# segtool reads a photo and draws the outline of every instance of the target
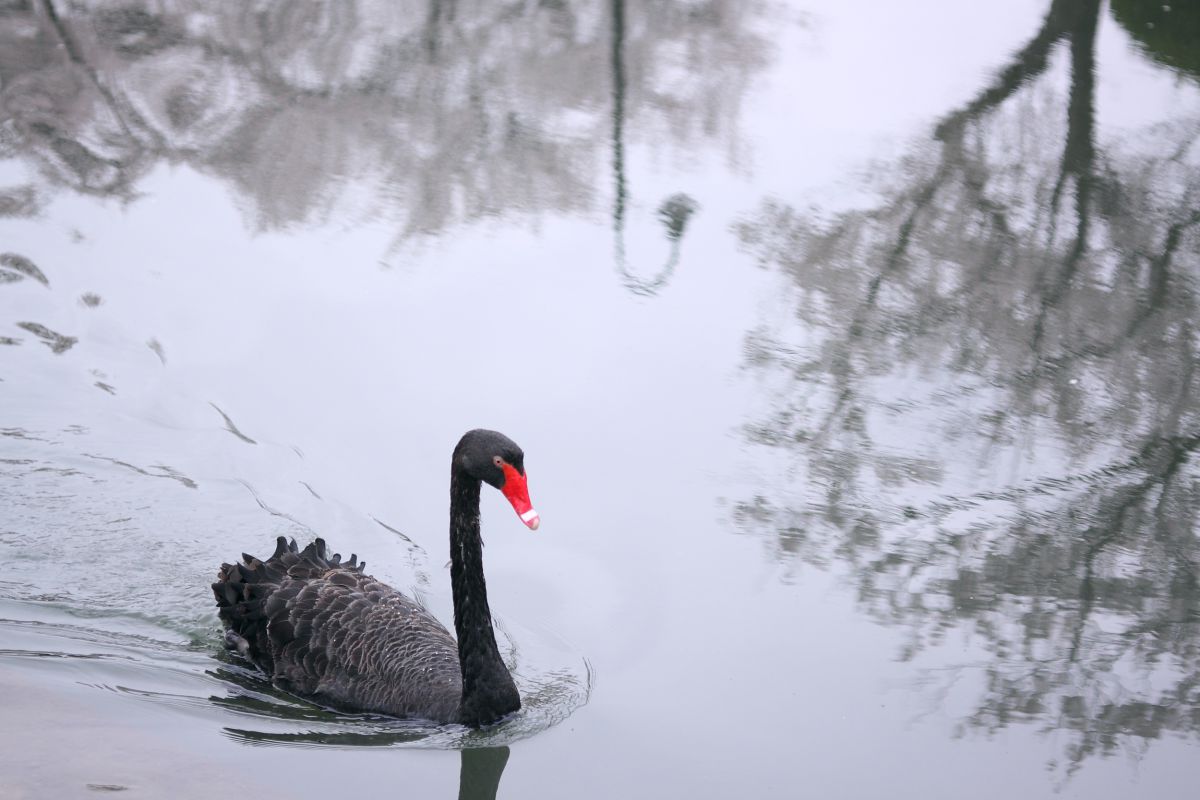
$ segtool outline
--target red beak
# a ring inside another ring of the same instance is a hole
[[[502,463],[502,469],[505,477],[505,481],[501,491],[509,501],[520,518],[531,530],[536,530],[540,523],[540,518],[537,512],[533,509],[529,496],[526,476],[517,471],[514,467],[507,463]]]

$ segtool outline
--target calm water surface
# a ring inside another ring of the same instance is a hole
[[[1200,408],[1197,378],[1200,256],[1200,15],[1195,4],[1052,0],[989,4],[711,1],[115,3],[19,0],[0,7],[0,798],[211,797],[218,790],[304,798],[349,790],[410,797],[979,797],[1192,798],[1200,781]],[[466,428],[499,428],[523,445],[543,528],[529,534],[496,493],[484,497],[487,572],[500,644],[526,700],[519,716],[484,732],[334,712],[281,692],[223,653],[209,585],[220,562],[318,535],[451,619],[446,545],[448,452]]]

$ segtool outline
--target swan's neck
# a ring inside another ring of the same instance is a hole
[[[520,707],[519,696],[511,677],[500,656],[493,631],[482,561],[482,542],[480,532],[480,481],[454,469],[451,480],[450,544],[451,550],[451,580],[463,689],[461,714],[463,723],[477,725],[491,722]]]

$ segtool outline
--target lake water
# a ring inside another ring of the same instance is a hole
[[[117,3],[16,0],[0,7],[0,798],[318,796],[347,791],[418,798],[1026,797],[1192,798],[1200,781],[1200,377],[1200,12],[1195,4],[1041,0],[1007,3],[678,1]],[[275,537],[324,538],[450,621],[447,460],[458,436],[473,426],[502,430],[522,445],[542,528],[529,533],[495,491],[483,496],[485,560],[498,639],[525,701],[518,716],[483,731],[338,712],[283,693],[225,653],[209,586],[221,562],[273,551]]]

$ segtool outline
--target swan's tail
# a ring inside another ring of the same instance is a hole
[[[243,553],[241,563],[223,564],[212,587],[221,620],[226,628],[225,641],[227,647],[255,663],[269,675],[274,673],[273,651],[269,627],[272,619],[286,613],[286,601],[298,593],[306,580],[322,576],[331,569],[340,568],[361,572],[366,565],[353,554],[347,563],[342,563],[340,555],[327,556],[325,540],[318,538],[301,552],[294,541],[280,536],[273,556],[264,561]],[[280,594],[289,596],[269,603],[272,597],[286,583],[288,587]]]
[[[226,628],[225,641],[226,646],[259,665],[269,675],[273,673],[273,664],[267,631],[268,618],[265,609],[266,601],[280,586],[288,571],[283,564],[284,555],[295,557],[299,554],[294,540],[289,543],[284,537],[278,537],[275,554],[265,562],[243,552],[241,563],[222,565],[212,588],[221,620]]]

